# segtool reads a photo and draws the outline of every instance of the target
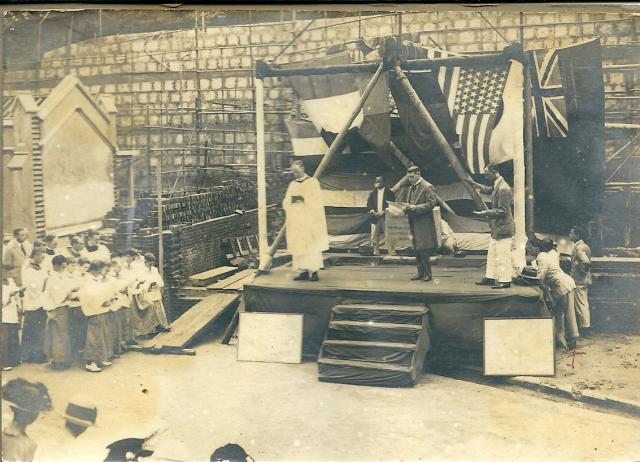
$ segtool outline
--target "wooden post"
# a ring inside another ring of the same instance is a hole
[[[437,125],[411,85],[408,79],[404,74],[400,67],[396,65],[393,69],[393,75],[400,84],[408,97],[411,103],[418,112],[420,118],[434,136],[436,142],[440,148],[444,153],[459,179],[461,180],[466,190],[468,191],[477,207],[483,210],[487,209],[486,205],[477,191],[467,181],[470,177]]]
[[[533,160],[532,122],[531,83],[530,63],[525,51],[524,32],[525,20],[522,11],[520,14],[520,38],[523,50],[524,58],[524,138],[525,185],[525,225],[527,234],[533,233],[535,228],[534,219],[535,215],[534,210],[535,206],[534,191]]]
[[[265,141],[264,118],[264,87],[262,78],[255,78],[256,102],[256,141],[257,183],[258,207],[258,232],[259,242],[260,268],[265,267],[270,259],[268,254],[269,250],[267,235],[267,208],[266,185],[266,164]]]
[[[147,189],[150,195],[151,194],[152,188],[152,180],[153,182],[152,173],[151,156],[152,152],[151,139],[150,116],[149,111],[149,107],[147,104],[146,116],[147,134],[146,132],[147,152],[146,156],[147,168]],[[162,125],[162,118],[161,123]]]
[[[377,70],[369,81],[360,98],[358,105],[355,107],[347,121],[338,135],[332,143],[328,151],[316,169],[313,177],[319,178],[324,172],[334,156],[339,152],[348,131],[356,118],[362,109],[366,101],[382,74],[384,69],[384,64],[382,61]],[[267,257],[261,263],[259,268],[260,272],[265,272],[270,269],[272,258],[285,236],[285,226],[283,225],[270,248]]]
[[[158,269],[161,276],[163,276],[164,262],[163,234],[163,230],[162,189],[162,165],[161,158],[157,158],[157,163],[156,167],[157,175],[157,183],[156,187],[157,191],[158,223]]]
[[[631,206],[631,201],[632,193],[631,186],[628,184],[624,186],[625,201],[624,210],[624,247],[631,247],[632,227],[632,219],[633,221]]]
[[[129,207],[135,207],[135,188],[134,165],[134,158],[130,157],[128,161],[129,186]]]

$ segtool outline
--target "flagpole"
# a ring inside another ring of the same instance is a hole
[[[533,163],[532,119],[531,88],[531,80],[530,63],[525,48],[524,26],[525,24],[524,13],[520,12],[520,39],[522,47],[524,60],[524,128],[524,152],[525,174],[525,225],[528,236],[533,233],[535,228],[534,223],[535,211]]]
[[[487,207],[480,195],[471,184],[466,181],[470,177],[439,128],[413,88],[399,65],[395,65],[393,69],[394,75],[415,108],[419,112],[419,117],[427,126],[429,130],[434,136],[436,142],[447,158],[450,164],[467,191],[468,191],[477,207],[481,210],[487,210]]]
[[[260,261],[261,267],[268,259],[267,216],[266,177],[265,131],[264,122],[264,92],[263,79],[255,78],[256,100],[256,144],[257,182],[258,216],[258,237]]]
[[[383,73],[385,64],[381,62],[363,92],[357,105],[352,112],[344,126],[332,143],[329,150],[315,170],[313,177],[317,178],[322,175],[336,154],[341,150],[343,142],[356,117],[358,116],[370,94]],[[259,272],[263,273],[269,271],[275,253],[284,239],[285,233],[285,225],[283,225],[273,242],[265,258],[260,263]],[[260,68],[255,74],[259,75]]]

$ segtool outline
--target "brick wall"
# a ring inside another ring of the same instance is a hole
[[[165,166],[209,166],[228,163],[251,164],[256,162],[253,75],[253,64],[256,59],[270,60],[279,53],[303,23],[284,22],[263,24],[206,28],[198,31],[198,44],[196,53],[196,33],[192,30],[110,36],[78,43],[46,53],[39,70],[17,70],[8,72],[7,87],[11,92],[24,87],[46,93],[69,71],[77,72],[93,93],[114,93],[118,109],[118,142],[121,149],[147,149],[147,137],[153,149],[166,149]],[[403,32],[421,33],[415,38],[425,45],[439,44],[443,48],[458,52],[488,52],[502,49],[507,41],[519,40],[519,13],[485,12],[485,17],[495,26],[504,39],[475,12],[436,12],[404,13]],[[568,45],[582,39],[600,37],[607,51],[636,40],[634,19],[627,14],[573,13],[529,14],[525,16],[525,46],[530,49]],[[360,37],[371,38],[397,33],[396,18],[390,15],[365,18],[317,20],[277,61],[283,63],[322,56],[330,46],[348,43],[355,56],[359,55],[352,43]],[[283,121],[290,111],[295,97],[284,79],[265,79],[266,125],[266,146],[270,168],[280,169],[287,161],[292,148]],[[634,75],[623,71],[608,71],[604,77],[608,92],[624,92],[635,83]],[[200,147],[207,146],[208,150],[195,151],[194,116],[198,84],[202,95],[202,103]],[[635,54],[625,58],[624,53],[605,52],[605,65],[635,61]],[[622,113],[630,111],[628,101],[607,100],[607,110]],[[146,129],[145,125],[169,126],[173,129]],[[141,165],[138,169],[139,176],[147,175]],[[620,140],[613,140],[609,149],[619,145]]]

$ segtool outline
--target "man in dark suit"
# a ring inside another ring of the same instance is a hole
[[[408,169],[407,178],[410,185],[402,191],[401,200],[404,212],[408,217],[418,272],[412,279],[428,281],[432,280],[432,273],[429,258],[438,247],[438,241],[432,211],[434,207],[438,206],[438,198],[433,186],[421,177],[420,169],[415,165]]]
[[[388,207],[388,201],[395,201],[395,193],[389,189],[385,187],[385,179],[381,175],[375,178],[374,189],[370,194],[367,201],[367,209],[370,216],[371,228],[371,244],[373,248],[374,255],[379,255],[380,237],[384,233],[385,221],[385,212]]]
[[[512,244],[515,231],[515,225],[512,212],[513,196],[511,188],[500,174],[495,166],[491,165],[486,168],[485,173],[489,180],[493,181],[493,186],[484,186],[471,180],[467,181],[483,193],[492,195],[492,207],[488,210],[473,213],[489,220],[491,229],[491,238],[488,251],[485,277],[476,284],[481,285],[490,285],[495,289],[501,289],[510,287],[513,274],[513,267],[511,261]]]

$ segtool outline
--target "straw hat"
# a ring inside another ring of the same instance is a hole
[[[52,410],[51,399],[49,395],[47,387],[43,384],[39,382],[35,383],[30,382],[22,378],[17,378],[9,381],[2,388],[2,398],[9,403],[12,407],[26,412],[37,413]]]
[[[86,399],[76,398],[74,400],[69,402],[64,415],[65,423],[66,428],[76,437],[85,432],[87,428],[95,424],[97,417],[97,408]]]

